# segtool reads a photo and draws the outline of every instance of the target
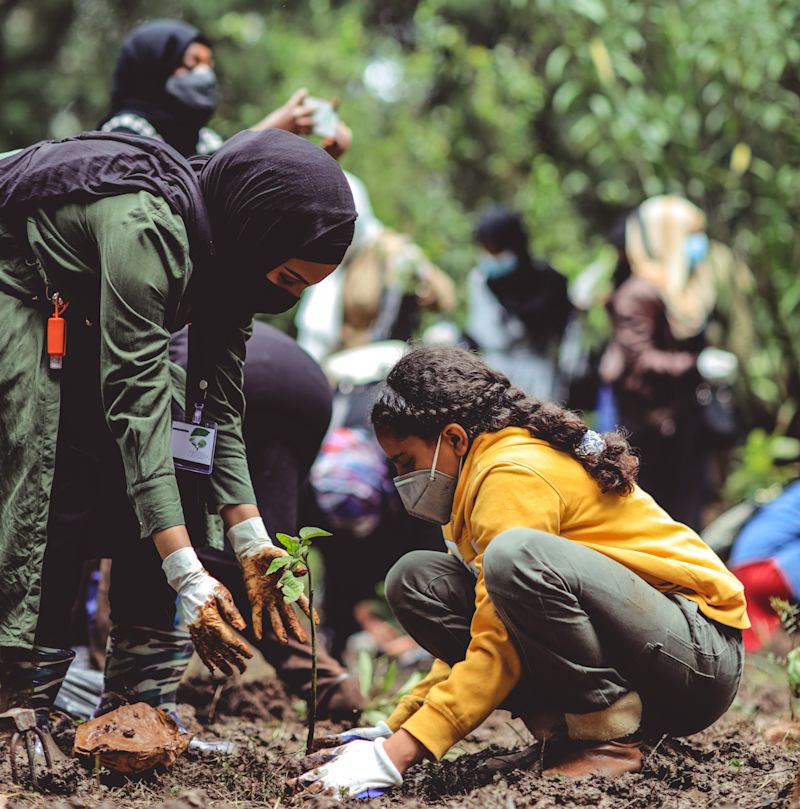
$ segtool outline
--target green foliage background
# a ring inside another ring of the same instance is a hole
[[[492,199],[518,205],[530,225],[535,249],[571,276],[599,257],[611,264],[613,257],[603,238],[613,222],[648,196],[668,192],[683,194],[708,212],[710,236],[733,247],[753,269],[757,287],[749,297],[754,334],[747,349],[748,417],[754,425],[796,433],[800,383],[800,287],[797,277],[800,242],[796,236],[800,189],[800,5],[794,0],[469,0],[290,0],[266,4],[245,0],[35,0],[0,0],[0,150],[93,126],[105,110],[117,48],[126,31],[146,17],[178,16],[196,24],[214,40],[225,100],[212,124],[226,136],[252,123],[303,85],[319,96],[341,96],[343,116],[355,132],[355,142],[342,164],[367,181],[377,213],[390,225],[411,232],[437,263],[461,279],[473,262],[470,234],[475,212]],[[385,76],[376,93],[374,75]]]

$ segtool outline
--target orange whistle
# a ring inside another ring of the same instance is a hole
[[[49,358],[49,364],[51,369],[62,369],[63,359],[66,353],[66,340],[67,334],[66,329],[67,325],[65,320],[61,316],[62,312],[67,308],[67,305],[61,304],[58,296],[54,296],[54,306],[55,310],[53,316],[48,319],[47,330],[47,347]]]

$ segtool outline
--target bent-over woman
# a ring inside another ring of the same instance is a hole
[[[231,631],[245,626],[227,590],[204,570],[192,546],[179,497],[173,453],[204,473],[194,476],[206,508],[220,515],[243,572],[257,638],[266,619],[281,638],[288,629],[303,637],[296,614],[287,608],[266,568],[283,550],[273,546],[257,507],[242,439],[242,367],[254,312],[278,313],[291,307],[305,288],[323,279],[339,263],[351,239],[355,212],[347,181],[335,161],[318,148],[283,131],[237,135],[212,157],[191,164],[165,144],[131,135],[90,133],[60,142],[42,142],[0,161],[0,479],[0,707],[34,706],[43,726],[73,654],[65,646],[83,558],[112,557],[111,621],[156,645],[175,636],[175,590],[195,648],[210,668],[243,670],[251,651]],[[173,376],[168,351],[170,333],[190,322],[188,373],[184,392]],[[185,399],[185,415],[171,424],[172,397]]]

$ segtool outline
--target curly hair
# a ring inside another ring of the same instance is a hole
[[[626,495],[633,491],[639,464],[624,435],[619,432],[603,433],[605,447],[601,452],[584,456],[576,452],[588,429],[578,415],[553,403],[538,400],[528,396],[520,389],[512,385],[506,376],[488,367],[473,353],[462,349],[435,347],[421,347],[410,352],[393,367],[372,408],[371,419],[376,432],[402,437],[413,435],[429,441],[435,440],[445,425],[454,422],[462,426],[472,441],[478,434],[496,432],[511,426],[525,428],[534,436],[575,457],[593,478],[603,493]]]

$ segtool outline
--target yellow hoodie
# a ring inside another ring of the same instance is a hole
[[[749,627],[742,585],[692,529],[675,521],[646,493],[637,486],[629,496],[604,494],[579,461],[519,427],[478,435],[466,458],[454,497],[451,522],[443,528],[446,545],[476,576],[474,617],[471,626],[471,640],[464,660],[451,667],[437,659],[429,675],[404,698],[387,721],[392,730],[403,727],[438,758],[477,726],[507,697],[521,676],[521,665],[516,649],[487,594],[482,575],[482,556],[492,539],[507,529],[525,527],[548,532],[580,543],[618,561],[660,591],[679,594],[698,603],[700,610],[711,619],[735,628]]]

